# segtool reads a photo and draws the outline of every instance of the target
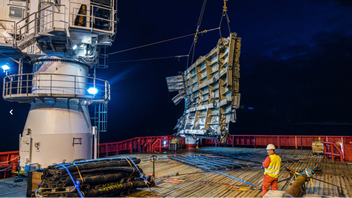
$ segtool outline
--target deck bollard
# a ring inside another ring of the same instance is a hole
[[[156,155],[152,155],[150,158],[150,161],[153,162],[153,180],[155,180],[155,161],[157,160],[157,156]]]

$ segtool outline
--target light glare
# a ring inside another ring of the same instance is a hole
[[[2,68],[4,71],[9,70],[11,68],[7,65],[3,65]]]
[[[93,94],[94,95],[98,93],[98,90],[94,87],[92,87],[88,89],[88,93],[91,94]]]

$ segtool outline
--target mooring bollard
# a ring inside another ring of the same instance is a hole
[[[150,158],[150,161],[153,162],[153,178],[155,181],[155,161],[157,160],[157,156],[156,155],[152,155]]]

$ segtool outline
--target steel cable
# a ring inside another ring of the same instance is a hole
[[[121,61],[109,62],[112,63],[119,63],[134,62],[142,61],[157,60],[163,59],[176,58],[180,58],[188,56],[189,55],[178,55],[176,56],[159,57],[153,58],[141,59],[131,60]]]

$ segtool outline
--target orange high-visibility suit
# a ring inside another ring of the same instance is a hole
[[[274,154],[272,154],[267,157],[263,163],[263,166],[265,169],[263,181],[262,194],[263,197],[268,191],[271,184],[272,190],[277,190],[278,180],[278,176],[280,169],[281,163],[281,159],[278,155]]]

